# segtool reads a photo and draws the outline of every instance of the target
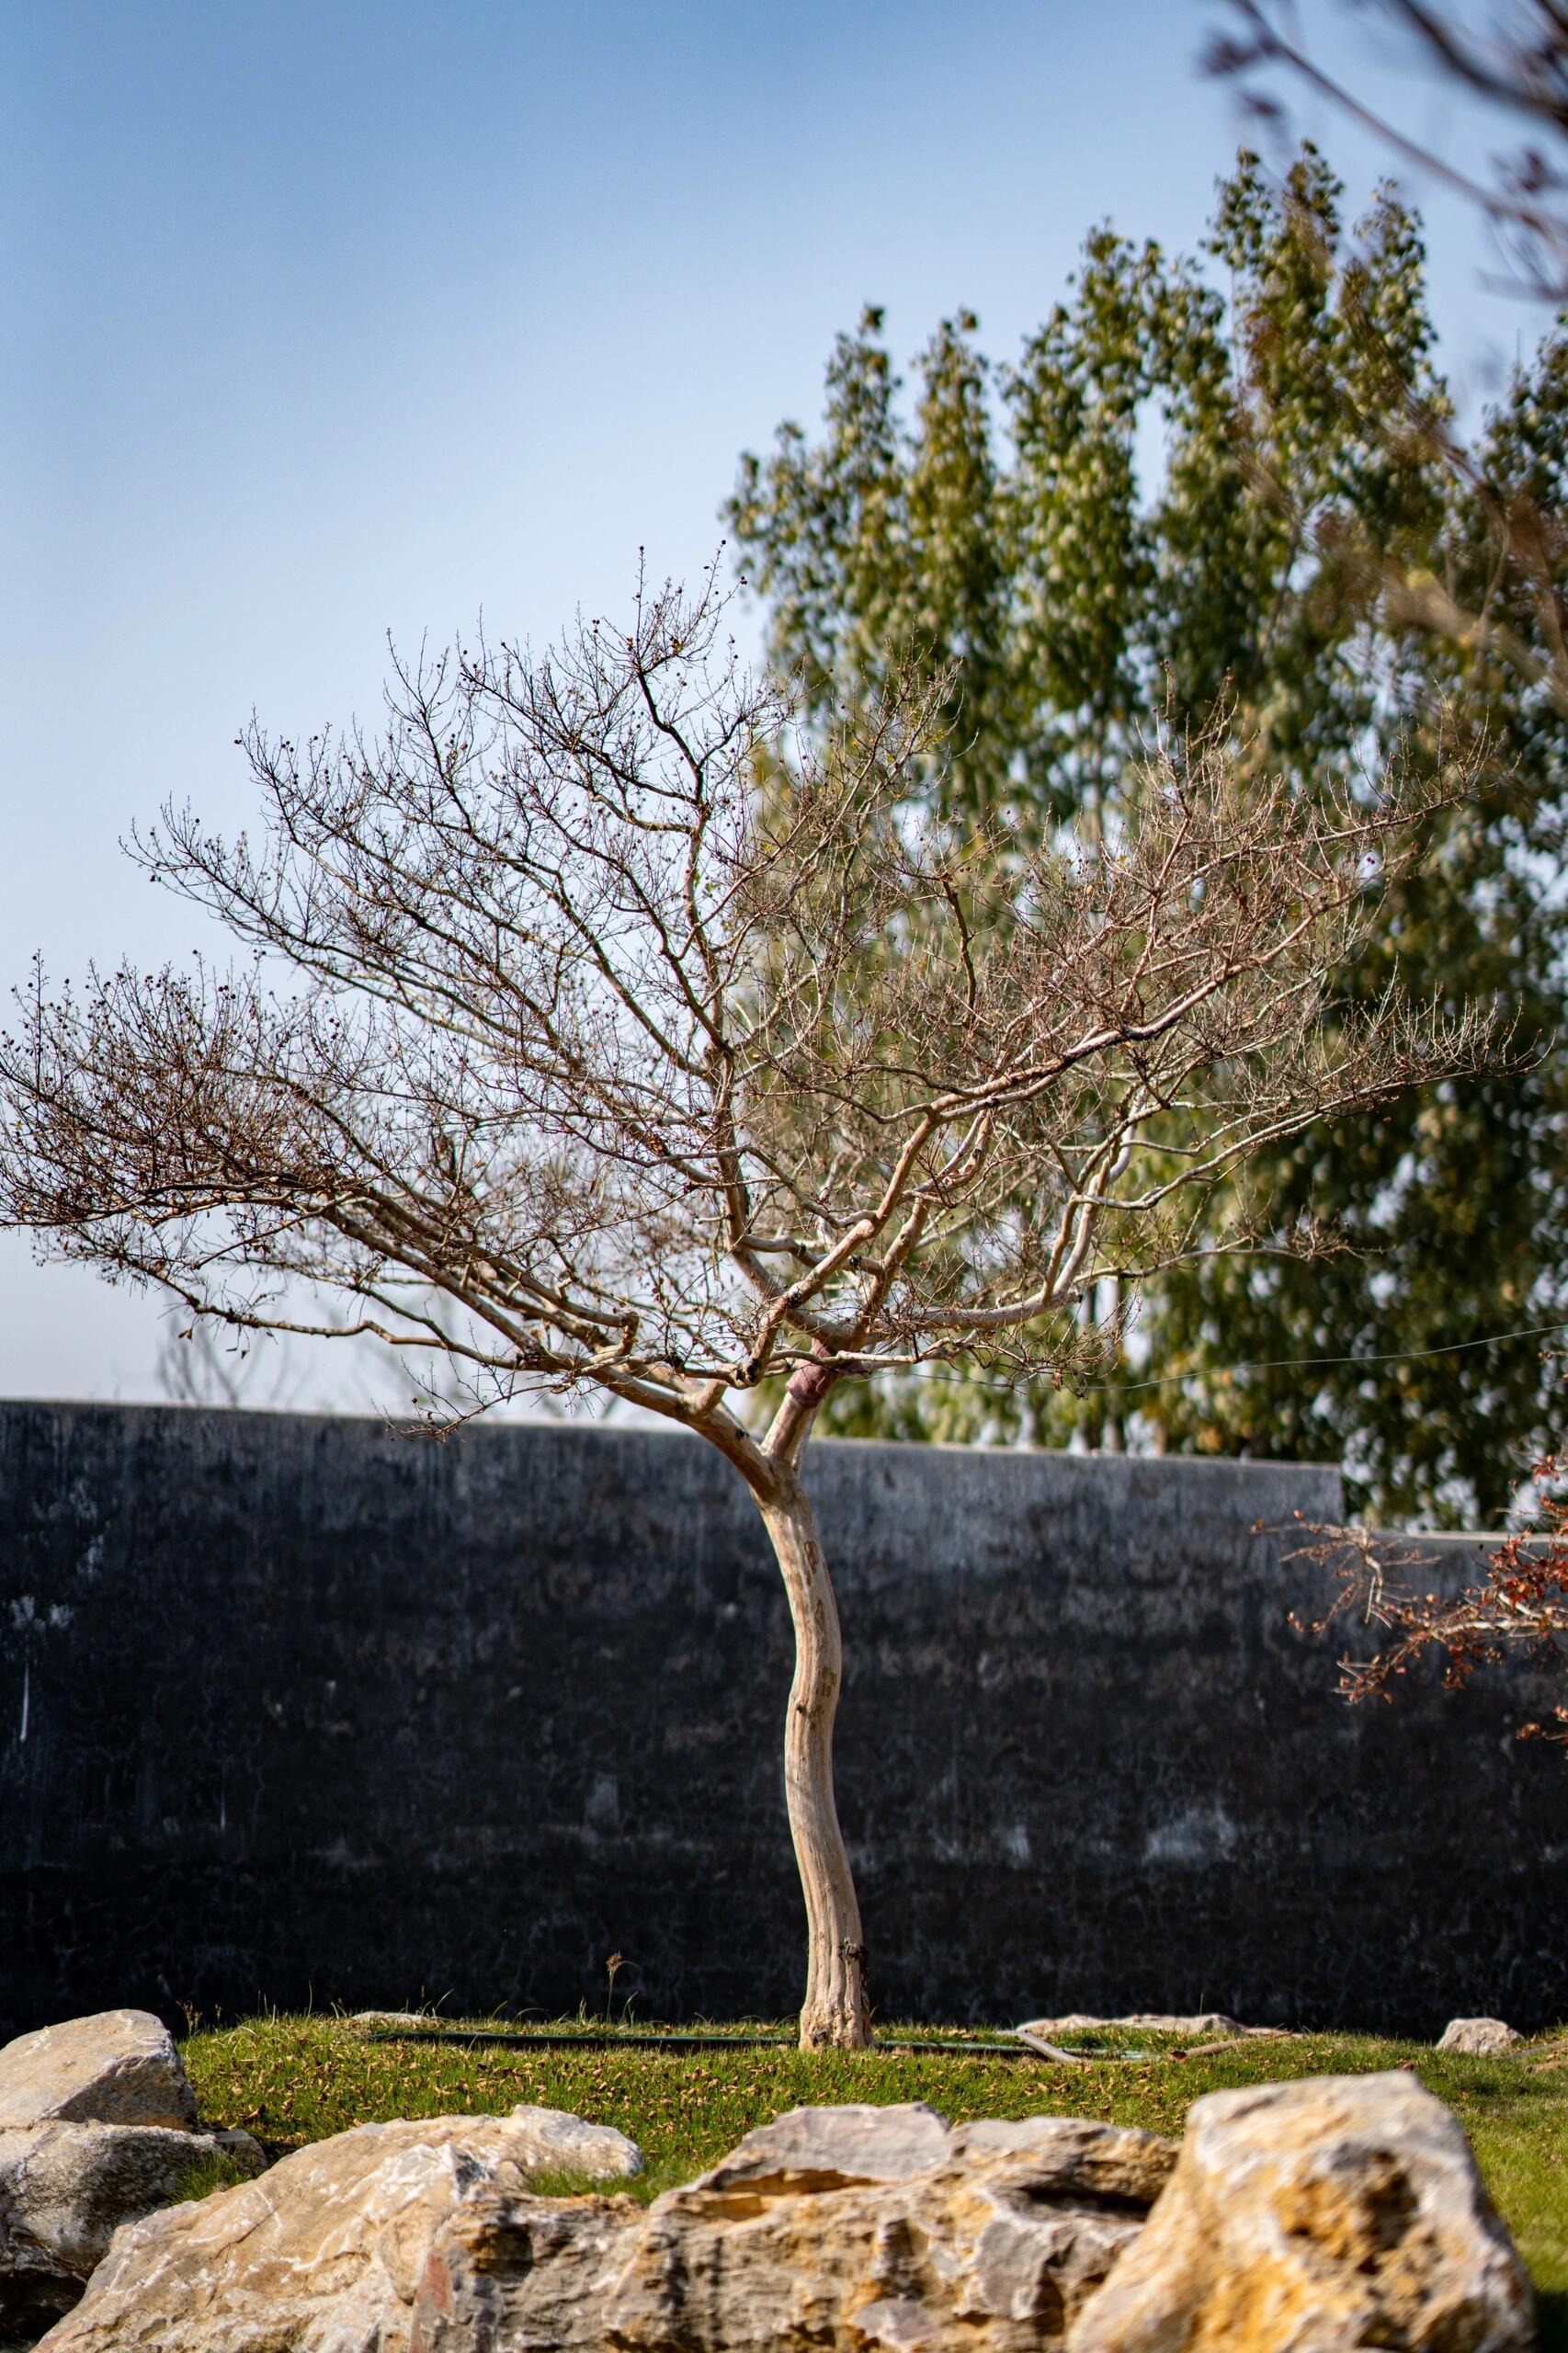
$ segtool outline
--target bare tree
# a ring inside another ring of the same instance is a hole
[[[801,737],[788,691],[740,670],[710,575],[701,592],[640,595],[631,633],[583,623],[547,658],[483,643],[396,670],[381,735],[244,743],[269,816],[263,839],[223,842],[173,808],[132,850],[157,878],[222,920],[254,959],[232,972],[120,970],[51,996],[40,972],[0,1051],[0,1215],[115,1277],[156,1285],[232,1329],[375,1335],[404,1358],[460,1370],[475,1410],[522,1392],[595,1392],[646,1408],[707,1438],[746,1481],[778,1555],[797,1642],[784,1737],[787,1803],[810,1929],[801,2044],[860,2046],[869,2038],[863,1929],[834,1797],[832,1736],[842,1672],[839,1616],[801,1470],[814,1416],[835,1382],[964,1358],[1008,1370],[1082,1370],[1081,1302],[1108,1279],[1123,1290],[1199,1251],[1261,1247],[1261,1234],[1205,1232],[1204,1205],[1248,1153],[1492,1053],[1492,1024],[1473,1012],[1350,1014],[1330,1004],[1383,873],[1415,855],[1412,827],[1465,780],[1352,782],[1326,802],[1258,773],[1218,734],[1155,747],[1128,817],[1099,839],[1032,844],[1005,822],[962,833],[936,814],[947,681],[905,673],[821,741]]]
[[[210,1319],[185,1315],[176,1305],[166,1316],[156,1364],[157,1385],[172,1403],[200,1406],[283,1410],[299,1401],[302,1373],[273,1335],[260,1336],[249,1332],[228,1334]],[[275,1341],[271,1348],[258,1353],[258,1336]]]
[[[1406,58],[1421,59],[1515,124],[1519,143],[1477,166],[1444,156],[1368,103],[1316,57],[1301,32],[1295,0],[1224,0],[1233,31],[1214,36],[1204,59],[1210,73],[1243,79],[1249,113],[1265,124],[1283,121],[1281,102],[1258,83],[1273,70],[1318,93],[1415,166],[1473,202],[1489,221],[1507,258],[1511,281],[1520,292],[1559,303],[1568,298],[1568,8],[1562,0],[1495,0],[1478,23],[1476,11],[1424,0],[1348,0],[1349,6],[1404,36]]]

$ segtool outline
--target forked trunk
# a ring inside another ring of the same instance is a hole
[[[797,1478],[790,1473],[760,1508],[782,1573],[794,1630],[796,1662],[785,1731],[785,1780],[790,1824],[807,1910],[809,1947],[807,1988],[801,2016],[801,2048],[865,2048],[871,2040],[859,1910],[835,1803],[832,1740],[842,1673],[842,1644],[835,1600],[809,1501]]]

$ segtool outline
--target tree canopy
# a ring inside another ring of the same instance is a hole
[[[1226,729],[1162,741],[1109,822],[1041,841],[999,810],[979,824],[941,790],[949,678],[898,669],[836,715],[821,748],[798,734],[790,697],[739,670],[713,582],[642,597],[631,630],[585,622],[548,656],[483,643],[398,670],[380,734],[247,740],[267,826],[227,841],[176,807],[136,847],[153,877],[216,916],[253,958],[231,972],[118,969],[51,994],[40,971],[0,1050],[0,1222],[233,1329],[376,1335],[414,1368],[435,1361],[467,1381],[474,1412],[521,1392],[587,1392],[641,1405],[708,1439],[747,1482],[775,1548],[797,1637],[783,1774],[808,1922],[804,2043],[865,2043],[867,1950],[831,1771],[842,1649],[832,1585],[800,1468],[817,1415],[843,1385],[966,1358],[1019,1375],[1072,1370],[1085,1345],[1077,1313],[1091,1291],[1256,1246],[1246,1222],[1207,1215],[1232,1169],[1313,1123],[1471,1072],[1503,1044],[1493,1018],[1382,995],[1348,1017],[1327,992],[1438,813],[1470,792],[1463,751],[1433,779],[1401,769],[1312,798],[1233,750]]]
[[[1467,449],[1436,358],[1419,222],[1389,187],[1352,227],[1333,174],[1309,147],[1280,188],[1248,156],[1221,188],[1204,250],[1186,260],[1096,229],[1065,295],[1008,367],[986,358],[969,313],[942,323],[919,357],[906,405],[877,310],[834,347],[821,431],[785,425],[767,456],[744,456],[727,515],[750,581],[766,603],[771,653],[817,709],[874,688],[887,661],[911,650],[950,687],[954,757],[943,787],[971,817],[1003,807],[1037,830],[1123,808],[1152,731],[1226,722],[1237,745],[1316,795],[1403,745],[1419,762],[1456,730],[1477,749],[1481,787],[1471,804],[1435,819],[1431,859],[1384,895],[1377,925],[1336,991],[1346,1012],[1381,995],[1506,1002],[1527,1035],[1548,1039],[1562,1025],[1562,920],[1556,890],[1564,792],[1563,472],[1568,457],[1568,334],[1548,333]],[[1538,1327],[1562,1319],[1568,1215],[1557,1063],[1540,1055],[1507,1072],[1483,1071],[1358,1123],[1321,1123],[1248,1173],[1247,1215],[1288,1228],[1315,1219],[1341,1245],[1307,1260],[1194,1261],[1156,1286],[1109,1414],[1133,1411],[1153,1444],[1345,1461],[1359,1497],[1389,1514],[1493,1518],[1545,1439],[1553,1389]],[[1106,1397],[891,1385],[839,1426],[971,1435],[1106,1427]]]

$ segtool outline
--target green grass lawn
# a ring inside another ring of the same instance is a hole
[[[276,2154],[364,2121],[444,2114],[502,2113],[522,2100],[562,2109],[621,2130],[643,2149],[649,2167],[636,2192],[646,2197],[708,2166],[751,2128],[801,2104],[924,2100],[954,2120],[978,2116],[1089,2115],[1179,2136],[1187,2106],[1201,2093],[1259,2082],[1408,2066],[1460,2117],[1488,2185],[1542,2293],[1543,2347],[1568,2348],[1568,2066],[1550,2063],[1565,2053],[1534,2046],[1506,2059],[1468,2058],[1363,2036],[1317,2036],[1251,2041],[1189,2057],[1172,2048],[1081,2067],[937,2051],[806,2055],[792,2049],[658,2051],[637,2047],[527,2050],[375,2040],[340,2020],[296,2016],[192,2033],[181,2049],[205,2119],[222,2127],[245,2126]]]

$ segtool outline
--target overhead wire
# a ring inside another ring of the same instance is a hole
[[[1568,1319],[1424,1348],[1362,1355],[1322,1356],[1290,1359],[1245,1360],[1218,1369],[1234,1374],[1273,1370],[1410,1362],[1506,1343],[1513,1340],[1568,1331]],[[1077,1395],[1112,1393],[1120,1396],[1202,1378],[1204,1368],[1194,1369],[1129,1381],[1070,1384]],[[928,1365],[913,1368],[920,1378],[950,1380],[1002,1392],[1014,1392],[1018,1382],[990,1380],[982,1375],[967,1373],[958,1368]]]

